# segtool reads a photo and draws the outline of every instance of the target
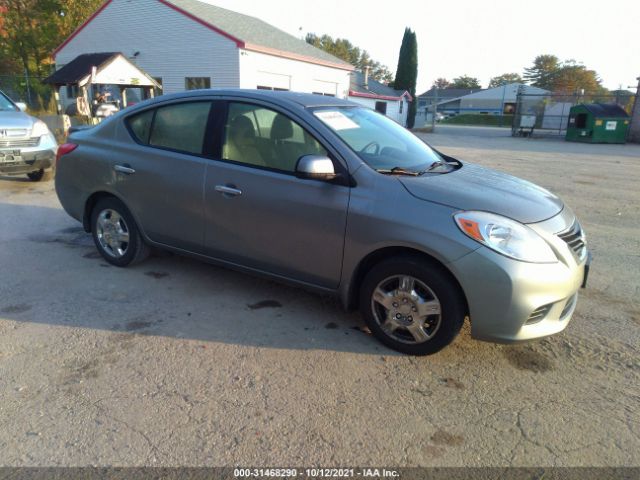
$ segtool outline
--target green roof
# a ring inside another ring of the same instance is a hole
[[[196,0],[170,0],[162,3],[171,4],[189,15],[207,24],[238,43],[239,47],[249,50],[260,51],[314,63],[328,64],[341,68],[352,70],[354,66],[328,53],[309,44],[305,41],[287,33],[257,18],[235,12]]]

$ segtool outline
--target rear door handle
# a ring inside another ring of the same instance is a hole
[[[136,171],[128,166],[122,165],[116,165],[113,167],[116,172],[122,173],[128,175],[134,174]]]
[[[242,191],[232,186],[221,185],[217,185],[214,190],[226,196],[238,196],[242,195]]]

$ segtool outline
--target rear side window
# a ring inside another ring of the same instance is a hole
[[[149,110],[129,118],[128,121],[129,126],[133,135],[137,141],[144,144],[148,144],[154,112],[154,110]]]
[[[157,108],[148,145],[195,154],[202,154],[206,126],[211,106],[211,102],[193,102],[178,104]]]
[[[135,140],[142,144],[194,154],[202,154],[206,127],[211,106],[211,102],[202,101],[177,104],[146,111],[128,118],[127,123],[131,133]]]

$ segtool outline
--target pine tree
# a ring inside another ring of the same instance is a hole
[[[394,88],[400,90],[407,90],[411,95],[413,100],[409,105],[407,120],[407,127],[412,129],[415,123],[416,109],[416,90],[418,67],[417,36],[410,28],[406,28],[404,34],[399,54],[398,66],[394,83]]]

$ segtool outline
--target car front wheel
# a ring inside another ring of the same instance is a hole
[[[458,285],[442,267],[420,257],[407,256],[385,260],[371,269],[363,281],[360,297],[360,308],[369,329],[380,341],[394,350],[413,355],[427,355],[436,353],[451,343],[460,331],[466,315],[466,303]]]
[[[97,202],[92,211],[91,223],[94,242],[99,252],[107,262],[120,267],[124,267],[143,260],[149,255],[149,247],[144,243],[133,217],[123,203],[115,198],[105,198]]]
[[[36,171],[28,173],[27,175],[30,180],[34,182],[36,182],[41,181],[44,176],[44,169],[41,169]]]

